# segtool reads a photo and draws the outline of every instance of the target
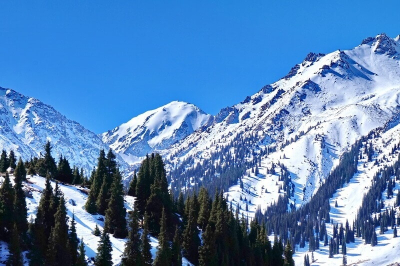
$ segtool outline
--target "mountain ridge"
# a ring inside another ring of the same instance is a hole
[[[57,160],[61,155],[67,158],[71,164],[84,169],[88,176],[97,163],[97,159],[100,149],[110,149],[101,140],[97,135],[84,127],[77,122],[69,119],[49,105],[46,104],[37,99],[23,95],[13,90],[0,87],[0,148],[8,151],[12,149],[15,152],[16,156],[20,156],[23,160],[29,160],[33,157],[40,156],[46,142],[50,141],[53,147],[52,154]],[[118,156],[117,160],[121,167],[124,171],[128,169],[127,164]]]

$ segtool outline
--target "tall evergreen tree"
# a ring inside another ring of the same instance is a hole
[[[78,257],[78,250],[79,240],[76,231],[76,225],[74,213],[71,222],[69,230],[70,229],[68,237],[68,246],[71,258],[71,264],[73,265],[77,265]]]
[[[97,254],[95,260],[95,266],[109,266],[113,265],[111,251],[112,253],[112,247],[110,239],[108,233],[106,233],[103,229],[103,233],[99,242],[99,244],[97,250]]]
[[[126,224],[126,220],[125,218],[126,214],[126,210],[124,206],[124,200],[123,196],[124,194],[123,190],[123,186],[121,182],[121,176],[118,168],[115,174],[114,173],[114,178],[113,183],[111,189],[111,196],[108,205],[108,209],[106,210],[105,223],[104,231],[114,234],[114,237],[119,238],[125,238],[127,234]]]
[[[81,177],[78,167],[74,167],[73,172],[73,180],[72,184],[78,185],[76,184],[82,184],[83,180],[82,181],[83,177]]]
[[[210,210],[210,206],[209,195],[205,187],[201,187],[200,190],[198,198],[200,209],[197,222],[201,229],[204,230],[205,230],[209,219]]]
[[[182,265],[181,242],[180,244],[180,234],[178,226],[176,226],[175,233],[172,244],[171,253],[171,265],[175,266]]]
[[[129,185],[128,194],[129,195],[135,197],[136,195],[137,178],[137,176],[136,171],[135,171],[132,179]]]
[[[27,217],[27,213],[26,200],[25,194],[22,188],[22,183],[20,178],[15,178],[15,182],[14,189],[15,193],[13,206],[14,210],[13,212],[14,216],[14,221],[18,228],[18,231],[23,240],[25,240],[26,233],[28,229]],[[18,169],[19,164],[19,162],[17,167]]]
[[[105,171],[103,177],[103,181],[100,185],[100,189],[98,192],[96,201],[97,211],[99,213],[103,215],[104,215],[107,208],[108,202],[111,196],[111,189],[113,182],[114,177],[117,173],[117,165],[115,160],[116,158],[114,154],[111,149],[110,149],[104,161]]]
[[[23,163],[21,158],[19,158],[19,160],[14,172],[15,182],[25,181],[26,179],[26,171],[24,163]]]
[[[23,260],[21,249],[21,245],[18,228],[16,224],[14,224],[14,225],[11,236],[11,240],[9,246],[9,252],[10,254],[7,260],[7,261],[6,265],[13,266],[20,266],[24,265]]]
[[[150,192],[151,194],[150,187],[152,183],[153,185],[153,181],[150,174],[150,159],[147,155],[146,158],[142,163],[139,169],[138,174],[138,179],[136,189],[137,204],[138,208],[140,214],[144,214],[148,198],[150,197]]]
[[[65,157],[60,156],[59,163],[58,163],[56,179],[60,181],[60,182],[73,183],[73,176],[72,171],[70,165],[68,161]]]
[[[160,223],[160,233],[158,238],[159,242],[159,244],[157,254],[154,263],[155,266],[159,266],[170,265],[171,255],[171,251],[170,246],[168,240],[167,232],[166,215],[165,209],[163,209],[162,213],[162,217]]]
[[[291,241],[287,241],[287,243],[284,252],[284,266],[294,266],[295,264],[293,258],[293,253],[292,248],[290,242]]]
[[[202,246],[199,247],[199,265],[204,266],[213,265],[211,266],[216,266],[218,265],[218,261],[216,251],[215,239],[215,235],[212,228],[210,224],[208,224],[206,228],[204,233],[202,235],[203,242]]]
[[[14,170],[16,167],[16,161],[17,163],[16,159],[15,154],[13,150],[10,150],[9,157],[9,167],[13,168]]]
[[[148,233],[149,235],[148,226],[148,216],[146,212],[144,215],[143,228],[142,237],[141,235],[142,249],[143,264],[144,266],[148,266],[152,265],[153,259],[152,261],[151,247],[149,238]]]
[[[48,172],[49,173],[51,178],[55,177],[57,173],[57,168],[55,160],[52,156],[51,153],[52,148],[50,143],[48,140],[44,147],[45,151],[44,157],[39,160],[37,166],[38,168],[36,172],[41,176],[46,176]]]
[[[128,239],[125,245],[125,248],[122,259],[122,265],[130,266],[131,265],[142,265],[143,257],[142,259],[141,248],[142,244],[139,232],[138,213],[136,207],[130,214]]]
[[[5,173],[9,165],[8,157],[6,151],[4,150],[3,149],[0,157],[0,172]]]
[[[77,259],[76,266],[87,266],[88,264],[86,260],[85,250],[85,246],[82,238],[79,245],[79,254]]]
[[[6,176],[0,189],[0,204],[1,210],[0,208],[1,218],[0,223],[1,227],[0,232],[0,239],[9,241],[10,233],[13,229],[14,219],[14,212],[13,208],[14,204],[14,190],[11,184],[10,179],[8,174],[6,172]]]
[[[188,211],[189,213],[184,231],[183,230],[182,241],[182,248],[183,256],[193,263],[196,264],[198,263],[198,249],[200,245],[199,233],[197,227],[197,221],[195,213],[193,204],[191,204],[191,206]]]
[[[68,234],[67,215],[65,204],[65,201],[62,195],[59,203],[57,211],[55,215],[55,222],[54,226],[51,231],[51,234],[49,240],[48,254],[55,252],[54,257],[56,265],[71,265],[71,255],[69,251],[68,244],[69,238]],[[53,256],[47,264],[47,265],[51,265]]]
[[[103,149],[102,149],[99,154],[97,166],[96,170],[92,173],[90,190],[89,195],[87,201],[85,205],[85,208],[89,213],[94,214],[97,212],[97,208],[96,204],[97,198],[100,192],[102,184],[103,184],[104,177],[107,173],[106,162],[105,153]]]
[[[104,175],[103,180],[104,180],[97,198],[96,203],[97,212],[100,214],[104,215],[108,205],[108,202],[107,202],[109,198],[110,189],[108,184],[107,177],[108,176]]]

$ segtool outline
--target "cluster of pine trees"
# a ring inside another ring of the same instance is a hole
[[[28,161],[24,162],[24,166],[27,171],[28,175],[33,175],[37,174],[41,176],[47,176],[48,173],[52,179],[53,178],[61,182],[71,184],[80,184],[84,185],[87,183],[84,172],[82,167],[79,171],[78,167],[74,167],[71,169],[69,162],[66,158],[61,155],[57,166],[55,159],[52,157],[51,152],[52,148],[49,140],[44,147],[44,155],[40,157],[33,157]],[[16,158],[13,150],[10,151],[8,156],[5,150],[3,150],[0,157],[0,173],[4,173],[10,167],[16,170]],[[19,161],[23,162],[21,159]]]
[[[6,264],[15,266],[24,265],[23,251],[28,251],[29,265],[77,265],[75,266],[87,265],[85,258],[84,243],[77,238],[74,217],[68,227],[68,221],[64,198],[57,185],[54,191],[50,183],[50,176],[48,175],[46,181],[46,186],[41,197],[36,220],[31,220],[28,224],[27,217],[27,211],[25,193],[23,189],[23,183],[26,179],[26,170],[21,158],[15,167],[13,187],[8,174],[6,173],[0,189],[0,240],[5,241],[9,243],[9,256]]]
[[[2,152],[0,156],[0,171],[1,173],[5,173],[8,168],[10,167],[14,169],[16,168],[16,158],[13,150],[10,150],[9,155],[6,154],[8,153],[4,150],[2,150]]]
[[[114,237],[119,238],[124,238],[127,236],[126,221],[126,210],[124,206],[124,193],[121,174],[116,162],[116,157],[110,149],[106,157],[104,150],[101,150],[99,155],[96,169],[93,171],[90,182],[90,192],[85,207],[88,212],[92,214],[98,213],[104,215],[105,215],[105,224],[104,231],[107,233],[114,234]]]
[[[79,240],[77,236],[74,215],[69,226],[64,196],[59,189],[58,182],[53,190],[50,181],[49,174],[46,178],[46,183],[40,201],[35,221],[30,223],[28,234],[31,242],[30,265],[87,265],[85,258],[85,253],[83,240]]]
[[[371,141],[380,129],[376,129],[358,141],[341,157],[339,165],[332,171],[309,202],[297,210],[288,212],[289,193],[279,198],[278,202],[269,207],[264,214],[257,212],[256,220],[265,226],[268,234],[274,234],[293,245],[304,249],[307,241],[311,252],[317,250],[320,245],[329,246],[328,256],[332,257],[336,254],[343,254],[346,261],[347,244],[355,241],[355,237],[361,237],[366,244],[377,245],[378,240],[375,228],[380,227],[380,233],[384,234],[391,226],[394,237],[398,237],[396,225],[400,224],[400,219],[395,219],[395,208],[386,208],[383,203],[383,195],[385,191],[388,198],[393,197],[395,184],[395,180],[400,180],[400,154],[393,166],[386,166],[376,173],[372,181],[373,185],[364,197],[362,204],[352,225],[346,224],[333,224],[332,238],[328,239],[326,224],[331,222],[329,214],[330,209],[329,200],[337,190],[350,181],[356,172],[360,158],[369,161],[373,161],[377,164],[383,162],[377,160]],[[395,155],[399,150],[400,144],[394,146],[391,153]],[[398,192],[395,207],[400,206],[400,191]],[[305,258],[305,265],[309,265],[309,258]]]
[[[130,215],[128,242],[123,257],[123,265],[151,265],[151,257],[140,254],[149,254],[147,237],[149,232],[159,239],[159,248],[153,265],[181,265],[183,256],[195,265],[285,265],[293,265],[292,248],[288,242],[285,247],[277,237],[272,245],[268,238],[266,228],[262,225],[258,224],[256,220],[252,222],[250,230],[248,230],[248,220],[239,217],[239,213],[234,213],[228,207],[226,200],[221,192],[217,192],[212,200],[206,188],[200,188],[198,195],[193,193],[185,199],[182,192],[176,200],[168,190],[168,185],[165,174],[164,164],[159,154],[152,154],[143,161],[138,173],[134,175],[129,187],[128,194],[137,197],[135,210]]]

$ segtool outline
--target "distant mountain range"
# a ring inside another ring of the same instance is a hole
[[[239,141],[254,153],[237,159],[243,161],[241,165],[249,166],[254,158],[266,165],[275,163],[285,154],[285,164],[296,178],[296,186],[305,187],[305,194],[296,198],[297,202],[308,199],[331,170],[344,150],[351,144],[371,130],[391,122],[396,124],[399,111],[400,73],[399,59],[400,43],[399,36],[394,39],[382,34],[366,39],[354,49],[323,54],[309,53],[303,62],[294,66],[284,78],[263,88],[237,105],[224,108],[215,116],[207,114],[192,104],[176,101],[142,114],[119,126],[100,135],[96,135],[79,124],[68,119],[53,108],[35,99],[24,96],[10,89],[0,88],[0,147],[7,150],[14,149],[16,153],[26,159],[40,154],[46,141],[50,139],[54,147],[53,156],[65,155],[74,165],[90,170],[95,166],[99,149],[112,148],[119,156],[119,162],[122,168],[132,170],[146,154],[156,151],[163,154],[169,170],[182,169],[171,178],[175,187],[189,187],[202,183],[205,176],[210,174],[206,167],[207,161],[213,159],[221,169],[211,172],[217,178],[234,163],[239,166],[240,162],[231,161],[237,151],[235,144]],[[202,173],[188,173],[196,167],[205,167]],[[229,154],[221,154],[227,146],[231,148]],[[269,156],[261,155],[267,148]],[[205,180],[211,180],[209,175]]]

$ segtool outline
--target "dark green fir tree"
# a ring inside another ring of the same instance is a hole
[[[127,241],[125,245],[125,249],[122,258],[122,265],[126,266],[135,265],[142,265],[143,257],[142,259],[141,248],[142,245],[139,230],[139,216],[136,207],[129,215],[129,230],[128,237]]]
[[[65,201],[62,195],[59,203],[57,211],[54,217],[55,221],[54,227],[52,228],[48,246],[47,253],[48,257],[46,265],[71,265],[71,257],[70,252],[66,252],[66,250],[69,250],[68,247],[69,236],[68,235],[67,214],[65,205]]]
[[[9,160],[8,158],[9,162],[9,167],[13,168],[14,170],[16,167],[16,161],[17,163],[16,159],[15,154],[13,150],[10,150],[9,157],[8,156]]]
[[[75,216],[74,213],[70,224],[68,239],[68,246],[71,258],[71,261],[72,265],[76,265],[77,264],[78,256],[78,249],[79,241],[76,230],[76,225]]]
[[[26,181],[26,171],[25,166],[20,157],[19,160],[14,172],[15,182],[19,182]]]
[[[14,224],[11,235],[11,240],[9,246],[9,252],[10,254],[7,260],[6,265],[9,266],[20,266],[24,265],[23,260],[22,254],[21,245],[18,228],[16,224]]]
[[[14,190],[10,181],[9,175],[6,173],[4,180],[0,189],[0,213],[1,217],[0,222],[0,239],[8,241],[10,238],[10,233],[13,229],[14,221],[14,212],[13,208],[14,204]]]
[[[112,260],[112,256],[111,251],[112,253],[112,247],[110,239],[108,233],[104,232],[106,231],[104,230],[98,245],[96,258],[95,259],[95,266],[108,266],[113,265]]]
[[[182,261],[181,244],[179,227],[177,225],[175,231],[175,232],[172,244],[171,253],[171,265],[175,266],[182,265]]]
[[[127,235],[126,220],[125,218],[126,214],[126,210],[124,206],[124,195],[123,186],[121,180],[121,175],[118,169],[114,175],[113,183],[111,189],[111,196],[108,205],[108,209],[106,210],[104,231],[114,234],[114,237],[119,238],[125,238]]]
[[[158,237],[159,244],[157,254],[154,263],[155,266],[163,266],[170,265],[171,255],[171,249],[169,244],[167,232],[166,215],[165,209],[163,209],[162,213],[162,217],[160,223],[160,233]]]
[[[143,227],[143,231],[141,237],[142,247],[141,252],[142,250],[143,264],[143,265],[147,266],[151,266],[153,262],[152,257],[151,250],[151,246],[149,238],[148,221],[148,217],[147,213],[144,214]]]
[[[76,266],[87,266],[88,264],[86,260],[85,250],[85,246],[84,243],[83,238],[82,238],[79,245],[79,252],[76,264]]]

